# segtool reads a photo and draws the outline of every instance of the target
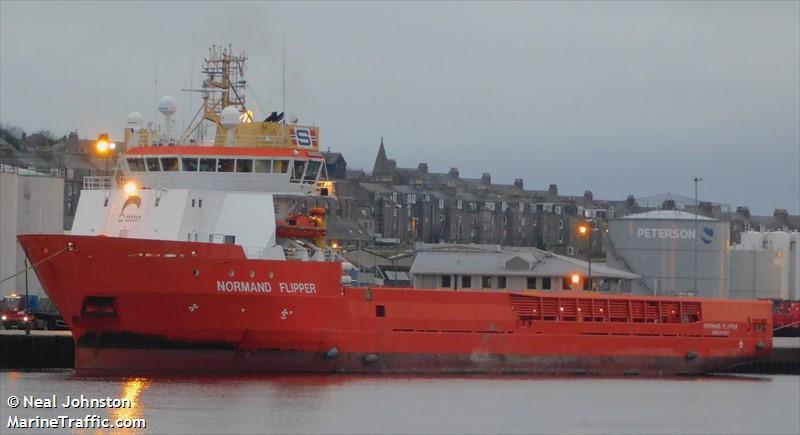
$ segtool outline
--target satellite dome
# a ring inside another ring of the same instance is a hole
[[[234,106],[228,106],[223,109],[220,115],[221,120],[221,124],[227,129],[238,125],[240,121],[240,113],[238,109]]]
[[[171,115],[175,113],[177,109],[177,102],[173,97],[169,96],[163,96],[159,101],[158,108],[159,112],[167,116]]]
[[[130,126],[135,127],[140,126],[143,120],[143,117],[141,113],[137,112],[132,112],[128,115],[127,120],[127,124]]]

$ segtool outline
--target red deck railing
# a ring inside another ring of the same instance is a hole
[[[693,301],[666,301],[631,299],[613,299],[553,296],[533,296],[513,294],[510,297],[513,311],[520,320],[569,321],[618,322],[641,323],[690,323],[702,320],[701,303]]]

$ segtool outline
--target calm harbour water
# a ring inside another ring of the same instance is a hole
[[[800,434],[800,376],[765,376],[646,379],[642,378],[450,377],[322,376],[260,376],[161,378],[81,378],[66,370],[39,372],[0,372],[0,389],[2,397],[2,423],[0,433],[54,433],[58,430],[8,429],[9,416],[27,417],[67,415],[80,418],[89,413],[111,418],[127,417],[146,418],[147,429],[123,430],[119,433],[755,433]],[[133,398],[131,409],[11,409],[8,404],[9,395],[47,398],[57,393],[58,397]],[[78,433],[103,433],[96,430],[71,430]]]

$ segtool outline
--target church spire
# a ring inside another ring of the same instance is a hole
[[[381,140],[379,149],[374,163],[373,170],[373,174],[377,175],[386,174],[389,167],[389,163],[385,149],[383,138],[381,135]]]

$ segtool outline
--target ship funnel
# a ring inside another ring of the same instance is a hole
[[[220,122],[227,132],[227,140],[226,142],[227,146],[233,146],[235,138],[234,132],[234,128],[240,124],[240,114],[238,109],[234,106],[227,106],[222,111],[220,115]]]

